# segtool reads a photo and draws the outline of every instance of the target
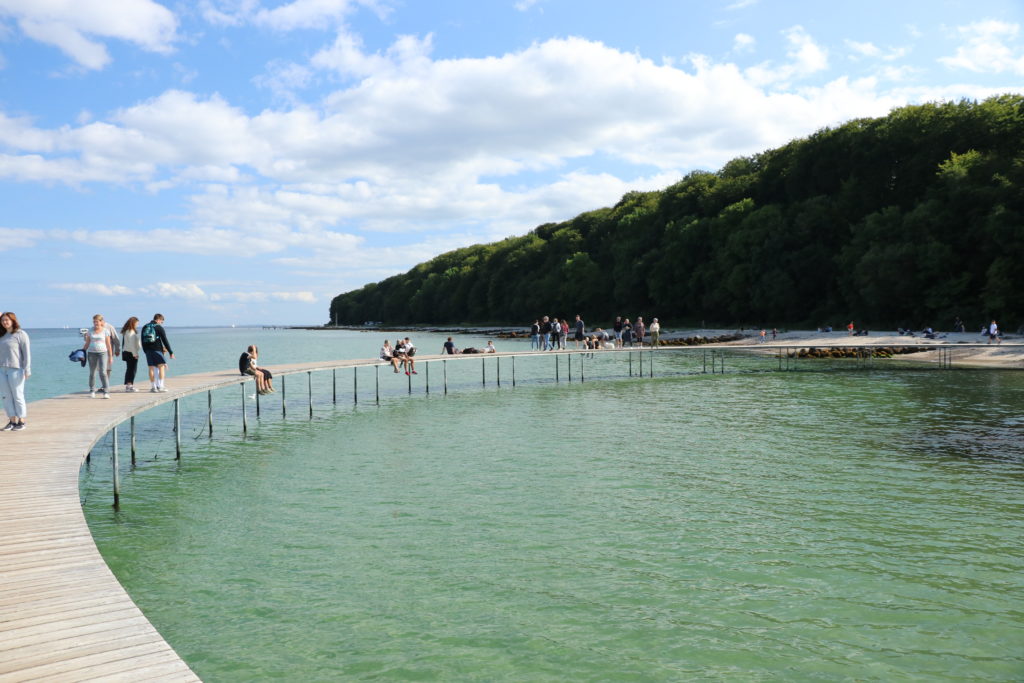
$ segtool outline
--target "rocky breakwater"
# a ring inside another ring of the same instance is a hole
[[[791,358],[812,359],[863,358],[869,356],[876,358],[891,358],[898,355],[911,354],[935,350],[935,346],[886,346],[884,347],[818,347],[794,349],[787,350],[787,356]]]

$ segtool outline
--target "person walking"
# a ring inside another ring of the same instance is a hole
[[[102,315],[96,313],[93,317],[93,327],[84,334],[84,342],[83,351],[86,351],[89,367],[89,388],[90,398],[96,398],[95,376],[99,373],[101,397],[109,400],[109,372],[113,359],[111,336]]]
[[[28,334],[21,329],[16,315],[12,312],[5,312],[0,315],[0,394],[2,394],[4,409],[9,421],[2,431],[19,431],[26,428],[27,406],[24,395],[24,386],[27,378],[31,376],[31,363],[30,342]]]
[[[137,317],[132,316],[125,323],[121,330],[121,356],[126,365],[124,380],[125,392],[135,392],[134,381],[136,374],[141,345],[137,328],[139,321]]]
[[[654,317],[652,323],[649,329],[651,338],[651,345],[655,347],[659,346],[660,340],[660,324],[658,318]]]
[[[140,335],[142,350],[145,352],[151,385],[150,392],[166,392],[167,390],[164,385],[167,361],[163,354],[167,353],[170,359],[174,358],[166,333],[162,325],[165,319],[162,314],[157,313],[150,322],[144,325]]]

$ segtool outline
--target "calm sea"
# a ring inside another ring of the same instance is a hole
[[[1024,674],[1024,373],[807,362],[796,372],[773,372],[775,360],[727,358],[727,375],[704,374],[701,351],[685,356],[658,353],[654,378],[638,379],[640,358],[605,355],[568,364],[548,357],[518,359],[513,389],[511,361],[490,358],[431,364],[429,395],[423,366],[411,386],[405,376],[367,369],[289,378],[287,416],[282,415],[279,393],[262,401],[258,420],[253,398],[230,390],[214,393],[214,433],[207,432],[205,395],[185,400],[182,461],[175,462],[169,406],[140,417],[137,465],[122,460],[122,508],[111,509],[109,447],[101,441],[80,480],[84,509],[102,553],[142,610],[198,674],[207,681],[456,680],[550,681],[743,680],[1022,680]],[[265,330],[171,330],[174,374],[232,366],[246,343],[259,343],[265,363],[375,356],[383,333]],[[63,359],[76,340],[56,331],[34,335],[37,391],[59,393],[84,388],[85,371]],[[444,335],[414,335],[424,352],[439,351]],[[240,431],[243,401],[250,422],[247,436]],[[457,344],[482,346],[486,339],[462,337]]]

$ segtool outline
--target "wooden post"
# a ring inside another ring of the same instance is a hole
[[[246,388],[244,380],[243,382],[240,382],[242,403],[241,402],[242,416],[243,435],[247,434],[247,423],[246,400]]]
[[[135,416],[130,417],[130,453],[132,466],[134,467],[136,463],[136,439],[135,420]]]
[[[180,423],[180,416],[179,399],[175,398],[174,401],[174,425],[176,454],[176,459],[180,461],[181,455]]]
[[[117,426],[114,426],[112,432],[112,461],[113,487],[114,505],[115,509],[119,507],[120,485],[119,459],[118,446],[118,431]]]

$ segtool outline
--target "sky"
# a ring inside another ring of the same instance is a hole
[[[275,0],[0,0],[0,310],[16,312],[24,327],[86,327],[95,312],[115,322],[162,312],[170,325],[324,324],[332,296],[392,275],[454,248],[501,239],[617,202],[626,191],[662,189],[695,169],[716,170],[733,157],[750,155],[854,118],[884,115],[896,106],[1024,91],[1024,1],[1013,0]]]

